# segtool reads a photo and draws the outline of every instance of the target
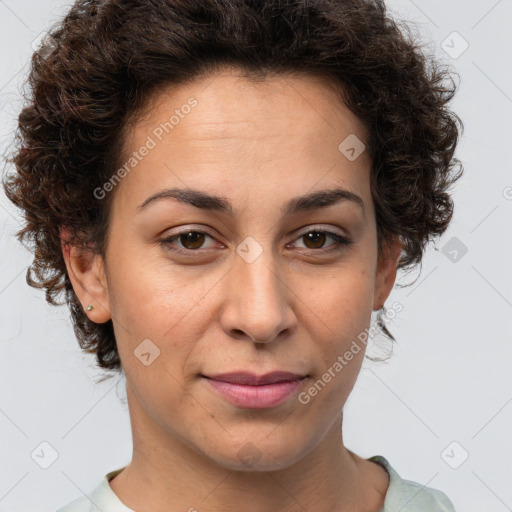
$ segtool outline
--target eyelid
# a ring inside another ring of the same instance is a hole
[[[308,226],[302,230],[298,231],[298,234],[296,234],[294,240],[308,233],[313,232],[321,232],[326,234],[339,236],[343,238],[348,238],[348,233],[339,233],[333,230],[334,226],[318,224],[320,225],[316,225]]]

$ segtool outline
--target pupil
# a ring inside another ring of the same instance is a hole
[[[185,242],[184,243],[182,239],[182,243],[185,247],[190,248],[197,248],[201,246],[203,242],[202,238],[204,234],[197,232],[190,232],[182,236],[186,237],[185,238]],[[192,243],[192,247],[188,247],[188,243]]]
[[[313,243],[314,244],[319,242],[318,237],[320,237],[320,241],[322,241],[322,243],[320,243],[320,246],[324,244],[323,243],[322,237],[326,237],[324,233],[316,232],[309,232],[307,236],[309,241],[312,241]]]

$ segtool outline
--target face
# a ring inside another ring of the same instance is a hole
[[[174,441],[226,468],[242,469],[244,451],[256,451],[253,461],[259,470],[279,469],[293,464],[317,446],[335,424],[359,373],[365,346],[339,369],[335,364],[370,323],[372,310],[381,307],[394,283],[399,246],[385,244],[383,257],[378,257],[376,223],[370,188],[370,157],[338,147],[346,139],[367,144],[366,128],[326,83],[317,78],[276,77],[252,84],[233,69],[195,82],[159,91],[144,114],[126,135],[122,179],[115,183],[105,264],[97,256],[87,262],[67,258],[69,273],[82,304],[94,303],[95,309],[88,314],[95,323],[112,319],[125,375],[131,416],[147,433]],[[248,372],[259,376],[276,371],[285,371],[304,376],[279,400],[283,385],[273,386],[271,403],[260,394],[252,401],[232,402],[205,377],[230,372]],[[216,197],[194,204],[194,194],[179,196],[179,189]],[[319,379],[326,383],[315,392],[308,392]],[[174,188],[173,195],[160,194]]]

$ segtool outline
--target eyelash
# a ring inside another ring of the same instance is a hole
[[[178,233],[164,239],[160,240],[160,244],[164,246],[168,250],[179,255],[191,256],[194,253],[200,253],[202,249],[195,249],[197,250],[176,248],[172,242],[181,236],[190,233],[198,233],[207,235],[214,239],[216,238],[211,232],[207,231],[190,229]],[[330,249],[300,249],[303,250],[307,250],[315,252],[321,252],[325,254],[342,250],[347,246],[353,243],[353,242],[346,238],[330,231],[319,229],[312,229],[299,235],[296,240],[301,238],[310,233],[323,234],[327,235],[333,238],[335,242]]]

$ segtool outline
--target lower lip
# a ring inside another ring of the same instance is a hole
[[[294,394],[304,379],[274,383],[274,384],[252,386],[250,385],[242,385],[219,381],[206,378],[209,384],[227,400],[232,403],[244,408],[261,409],[276,407],[285,402],[288,398]]]

